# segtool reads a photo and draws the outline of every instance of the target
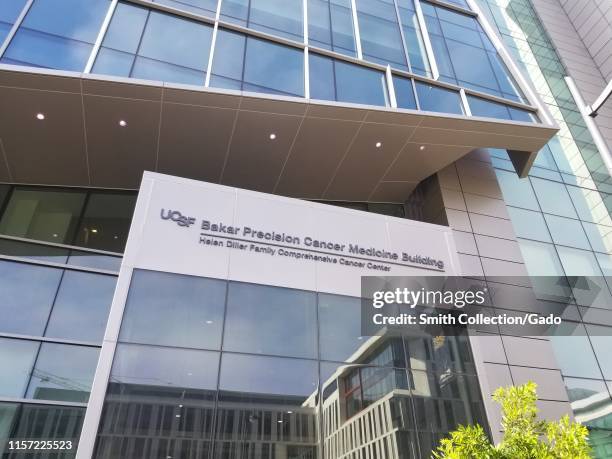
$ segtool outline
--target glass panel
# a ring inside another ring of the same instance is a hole
[[[74,459],[76,452],[76,447],[80,434],[85,414],[85,407],[54,406],[34,404],[9,405],[0,404],[0,429],[5,420],[7,421],[7,438],[27,440],[47,440],[72,441],[73,447],[72,451],[67,450],[59,454],[39,452],[33,454],[23,453],[9,453],[2,448],[2,431],[0,430],[0,453],[9,454],[2,456],[11,459],[24,457]],[[5,412],[9,416],[8,420],[4,418]]]
[[[308,0],[308,8],[309,30],[308,40],[310,45],[334,51],[351,56],[356,56],[356,51],[350,0]]]
[[[609,409],[599,410],[594,409],[599,406],[608,407],[612,404],[605,382],[603,381],[573,378],[563,378],[573,410],[578,421],[588,426],[593,427],[601,426],[605,424],[611,425],[612,421],[612,415],[609,414]]]
[[[431,74],[426,51],[413,2],[415,0],[397,0],[397,2],[404,38],[405,45],[408,52],[411,69],[414,73],[426,76],[431,76]]]
[[[4,454],[7,441],[14,438],[11,434],[11,428],[18,411],[19,405],[15,403],[0,403],[0,454]]]
[[[78,219],[81,213],[85,197],[85,193],[73,191],[56,191],[35,189],[15,188],[0,223],[0,233],[12,236],[28,238],[59,243],[72,243]]]
[[[3,56],[3,60],[8,59],[13,63],[73,71],[83,71],[88,59],[105,15],[110,4],[110,0],[90,0],[86,2],[79,0],[63,0],[59,3],[53,0],[35,0],[20,27]]]
[[[518,237],[537,240],[545,242],[552,242],[549,232],[542,214],[539,212],[534,212],[527,210],[520,209],[512,207],[506,207],[510,216],[516,236]]]
[[[109,309],[111,304],[117,277],[67,270],[64,274],[44,336],[83,341],[102,342],[103,337],[107,322]]]
[[[251,457],[276,457],[317,458],[318,433],[317,414],[318,370],[316,361],[282,358],[228,354],[224,353],[221,361],[220,389],[217,413],[215,450],[218,457],[238,458]],[[254,456],[256,450],[269,451],[265,456]],[[286,455],[290,446],[291,456]]]
[[[29,398],[49,400],[55,400],[75,402],[87,402],[91,388],[99,354],[99,348],[49,343],[42,343],[27,392]]]
[[[364,59],[384,64],[389,64],[393,67],[403,70],[408,70],[406,58],[402,44],[402,39],[397,16],[393,0],[357,0],[356,2],[362,50]]]
[[[119,344],[116,352],[105,402],[105,407],[99,427],[98,443],[94,457],[101,458],[115,457],[118,451],[125,451],[120,455],[132,458],[207,457],[210,443],[219,360],[218,352]]]
[[[565,271],[568,276],[593,276],[598,277],[602,275],[595,258],[594,254],[591,252],[559,246],[557,246],[557,250]]]
[[[201,15],[213,18],[215,15],[217,7],[217,0],[153,0],[153,2],[172,7],[178,9],[195,13]]]
[[[591,245],[594,251],[608,253],[612,253],[612,227],[611,227],[584,222],[582,224]]]
[[[597,191],[571,186],[567,186],[567,190],[570,194],[571,200],[575,207],[580,219],[584,221],[612,226],[612,219],[605,203],[602,197],[606,196]]]
[[[512,120],[508,107],[503,104],[468,95],[467,98],[472,114],[472,115],[486,117],[509,120]]]
[[[562,373],[565,376],[573,376],[589,378],[603,378],[596,360],[593,349],[586,334],[584,325],[575,323],[563,323],[559,329],[559,336],[551,336],[550,339]]]
[[[153,271],[134,270],[120,334],[120,339],[124,341],[173,346],[215,349],[220,349],[226,289],[226,281]],[[155,322],[151,322],[151,317],[155,317]]]
[[[221,20],[236,23],[249,28],[298,41],[303,41],[303,5],[301,0],[226,0],[222,2],[221,13]]]
[[[76,245],[115,252],[123,252],[128,234],[136,200],[136,194],[112,193],[91,193],[88,200],[78,233]]]
[[[81,251],[71,250],[68,264],[76,266],[92,268],[118,272],[122,261],[122,257],[117,257]]]
[[[16,19],[17,19],[26,3],[27,0],[13,0],[9,1],[0,2],[0,45],[4,41]],[[2,451],[1,447],[0,451]]]
[[[452,371],[475,374],[475,368],[472,361],[470,345],[466,335],[448,336],[441,335],[433,336],[426,332],[425,336],[405,336],[404,339],[406,346],[410,368],[414,370],[422,370],[442,372],[452,372]]]
[[[2,368],[2,378],[0,378],[0,397],[23,398],[32,369],[38,348],[39,342],[14,339],[0,338],[0,368]],[[2,417],[0,416],[0,424]],[[0,429],[1,435],[2,429]]]
[[[387,104],[385,77],[382,72],[314,54],[310,54],[310,86],[311,98],[316,99],[384,106]]]
[[[395,92],[396,100],[398,108],[409,109],[417,109],[416,101],[412,84],[412,80],[405,78],[394,76],[393,79],[393,83]]]
[[[590,325],[586,325],[595,354],[603,373],[604,378],[608,380],[612,380],[612,359],[610,359],[610,350],[612,347],[612,329],[608,327]]]
[[[42,336],[62,274],[62,270],[46,267],[4,261],[0,261],[0,317],[0,331],[8,333],[14,333],[37,336]]]
[[[299,357],[316,358],[316,294],[309,292],[234,282],[230,282],[228,294],[226,319],[223,345],[225,350],[253,353]]]
[[[543,212],[559,215],[572,218],[577,218],[577,216],[565,186],[563,184],[537,178],[531,178],[532,183],[538,200]]]
[[[555,245],[523,240],[519,240],[521,250],[526,267],[530,276],[564,276],[564,272],[560,261],[555,250]]]
[[[496,175],[506,204],[532,210],[539,211],[540,209],[533,190],[528,179],[522,179],[514,172],[509,172],[501,170],[495,170]]]
[[[5,255],[21,257],[57,263],[65,263],[68,255],[68,250],[61,248],[12,240],[0,238],[0,253]]]
[[[579,221],[550,215],[545,215],[546,221],[551,232],[554,243],[583,249],[590,250],[590,245]]]
[[[336,295],[318,294],[320,358],[325,360],[346,361],[352,361],[352,357],[361,346],[367,341],[367,337],[361,336],[361,299]]]
[[[439,87],[416,81],[416,87],[420,108],[421,110],[454,114],[464,114],[459,93],[455,91]]]
[[[267,93],[300,96],[304,96],[303,51],[297,49],[250,37],[247,38],[241,34],[220,29],[217,36],[216,47],[210,86],[216,87]]]

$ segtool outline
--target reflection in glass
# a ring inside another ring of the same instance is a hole
[[[218,0],[153,0],[153,2],[172,7],[181,10],[190,12],[209,17],[214,18],[216,12]]]
[[[486,117],[501,119],[528,122],[534,122],[529,112],[514,107],[469,95],[467,97],[472,115]]]
[[[573,205],[567,190],[564,184],[547,180],[532,177],[530,179],[543,212],[573,218],[577,218]]]
[[[593,428],[610,428],[612,425],[612,400],[604,381],[576,378],[564,378],[564,382],[576,421]]]
[[[503,194],[504,200],[508,205],[536,211],[541,215],[539,212],[540,209],[533,190],[528,180],[520,179],[515,172],[509,172],[501,170],[496,170],[497,179]]]
[[[7,63],[74,71],[83,71],[110,3],[110,0],[90,0],[86,2],[79,0],[63,0],[59,2],[52,0],[35,0],[4,54],[2,61]],[[1,3],[14,3],[10,1]]]
[[[311,358],[316,358],[316,295],[311,292],[251,284],[230,282],[227,303],[227,311],[223,346],[224,350],[263,354]]]
[[[34,341],[0,338],[0,368],[2,368],[2,378],[0,378],[0,397],[22,398],[24,395],[37,352],[39,343]],[[1,423],[2,416],[0,416]],[[0,428],[0,435],[2,431]]]
[[[385,80],[385,76],[382,72],[311,53],[309,57],[310,67],[310,86],[311,98],[316,99],[384,106],[388,105]]]
[[[67,263],[74,266],[85,267],[110,271],[118,272],[122,261],[121,257],[106,255],[90,252],[71,250]]]
[[[0,315],[0,331],[8,333],[14,333],[37,336],[42,336],[62,274],[62,270],[53,268],[5,261],[0,261]]]
[[[586,250],[590,250],[590,246],[588,240],[580,222],[577,220],[551,215],[545,215],[546,222],[551,233],[554,243],[567,246],[574,247]]]
[[[428,111],[455,114],[464,114],[459,93],[455,91],[436,86],[431,85],[417,81],[416,86],[417,94],[421,110]]]
[[[335,295],[323,294],[318,294],[319,336],[320,357],[325,360],[346,361],[351,361],[351,358],[367,339],[367,337],[362,337],[360,332],[361,328],[361,300],[357,298]],[[341,328],[337,324],[342,324]]]
[[[393,81],[396,99],[398,108],[409,109],[417,109],[416,99],[415,98],[412,80],[410,79],[394,76]]]
[[[303,5],[301,0],[224,0],[221,5],[221,20],[236,23],[248,28],[297,41],[303,41]]]
[[[183,347],[220,349],[226,286],[225,281],[154,271],[134,270],[120,334],[121,341]]]
[[[4,255],[15,256],[56,263],[65,263],[68,255],[68,250],[63,248],[49,246],[0,238],[0,253]]]
[[[294,96],[304,96],[304,66],[303,51],[298,49],[243,35],[235,32],[219,29],[217,37],[210,84],[213,87]]]
[[[60,191],[20,188],[15,188],[0,222],[0,233],[13,236],[52,242],[70,244],[73,240],[78,218],[80,216],[85,197],[85,193],[73,191]]]
[[[52,311],[46,331],[45,336],[50,337],[84,341],[101,342],[105,331],[109,311],[116,283],[116,277],[69,270],[64,274]]]
[[[612,328],[602,326],[586,325],[587,330],[597,359],[601,368],[604,378],[608,380],[612,380],[612,361],[609,354],[612,347]]]
[[[0,2],[0,44],[4,41],[16,19],[17,19],[23,8],[26,3],[26,0],[14,0],[10,1]],[[2,193],[0,190],[0,206],[2,201],[1,197]]]
[[[354,57],[356,56],[356,50],[353,26],[353,21],[350,0],[308,0],[308,23],[309,28],[308,39],[310,45],[334,51]]]
[[[120,344],[117,348],[111,374],[105,405],[99,427],[98,443],[94,457],[105,458],[121,456],[133,459],[148,459],[154,457],[206,457],[210,447],[215,391],[217,383],[218,353],[206,351]]]
[[[507,209],[511,219],[515,233],[517,237],[531,239],[546,242],[552,242],[549,232],[542,214],[538,212],[531,211],[508,206]]]
[[[99,349],[94,347],[79,346],[49,343],[42,343],[32,375],[26,397],[37,399],[66,401],[87,403],[98,359]]]
[[[565,376],[571,376],[601,379],[602,375],[596,360],[593,349],[586,334],[584,324],[565,322],[560,326],[558,336],[551,336],[550,338],[561,372]]]
[[[126,243],[136,199],[136,194],[104,192],[106,193],[90,193],[77,235],[76,245],[97,249],[115,252],[123,252]]]
[[[317,416],[318,388],[317,361],[242,355],[224,353],[221,364],[219,401],[217,410],[215,456],[223,458],[233,458],[258,457],[265,452],[265,457],[292,457],[317,458]]]

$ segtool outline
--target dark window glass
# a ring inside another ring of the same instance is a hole
[[[409,55],[409,60],[411,69],[414,73],[426,76],[431,76],[431,74],[426,52],[414,5],[413,0],[397,0],[398,7],[405,45]]]
[[[415,109],[417,108],[412,81],[412,80],[405,78],[394,76],[393,79],[396,100],[398,108],[409,109]]]
[[[468,101],[472,115],[509,120],[532,122],[534,121],[533,116],[528,111],[473,96],[468,96]]]
[[[0,212],[3,211],[5,201],[9,194],[11,189],[11,185],[6,185],[0,184]]]
[[[316,298],[315,293],[268,286],[231,282],[229,286],[225,329],[223,346],[225,350],[253,353],[299,357],[316,358]]]
[[[0,318],[0,331],[8,333],[14,333],[37,336],[42,336],[62,274],[62,270],[46,267],[4,261],[0,261]]]
[[[0,397],[23,398],[37,353],[39,342],[31,341],[4,338],[0,338],[0,368],[2,368],[2,378],[0,378]],[[0,427],[0,446],[2,441],[2,430]],[[0,416],[0,425],[1,421],[2,416]]]
[[[115,252],[123,252],[128,234],[136,200],[136,195],[132,194],[112,193],[91,193],[88,200],[78,232],[76,245]]]
[[[9,404],[1,403],[0,408],[0,452],[7,452],[3,447],[3,441],[7,439],[38,440],[44,439],[46,440],[73,441],[73,451],[66,451],[58,455],[54,454],[37,453],[33,455],[27,454],[10,454],[3,457],[55,457],[64,459],[73,458],[75,453],[74,448],[79,438],[85,414],[85,407],[56,406],[33,404]]]
[[[291,445],[292,458],[316,458],[318,445],[317,404],[318,381],[316,361],[296,359],[241,355],[224,353],[221,362],[220,389],[216,425],[216,451],[220,452],[220,457],[254,457],[247,452],[261,448],[267,443],[270,453],[277,451],[280,445]],[[265,457],[280,457],[268,453]]]
[[[440,87],[431,85],[417,81],[415,82],[420,109],[426,111],[456,114],[463,114],[463,110],[461,104],[461,100],[458,92]]]
[[[297,49],[250,37],[246,37],[241,34],[220,29],[217,37],[215,54],[210,85],[216,87],[266,93],[299,96],[304,96],[303,55],[303,51]]]
[[[522,95],[517,85],[490,41],[475,18],[440,6],[423,3],[423,9],[434,52],[441,76],[441,80],[453,83],[487,93],[514,100],[522,100]]]
[[[356,3],[362,49],[364,59],[371,61],[389,65],[404,70],[408,70],[406,58],[403,47],[399,24],[393,0],[357,0]]]
[[[90,252],[71,250],[67,263],[71,265],[118,272],[122,261],[121,257],[97,254]]]
[[[13,192],[0,222],[0,232],[7,235],[66,244],[72,243],[78,219],[81,213],[86,193],[73,191],[38,190],[23,188],[16,188]]]
[[[153,0],[153,2],[172,7],[180,10],[192,12],[201,15],[209,17],[215,17],[218,0]]]
[[[312,99],[330,100],[371,105],[386,106],[387,102],[385,76],[382,72],[314,54],[309,55],[310,65],[310,94]]]
[[[350,0],[308,0],[308,8],[309,30],[308,40],[311,45],[345,54],[351,56],[356,56],[356,51]]]
[[[4,41],[16,19],[17,19],[26,3],[26,0],[12,0],[10,1],[6,1],[0,2],[0,45]]]
[[[101,458],[116,457],[116,452],[128,449],[129,458],[207,457],[210,445],[219,359],[217,352],[121,344],[117,347],[99,430],[98,440],[94,457]],[[139,413],[133,416],[126,413]]]
[[[116,282],[116,277],[68,270],[64,274],[44,336],[50,337],[86,341],[101,342],[103,337]]]
[[[83,71],[110,3],[110,0],[63,0],[59,2],[52,0],[35,0],[19,29],[11,42],[4,55],[3,60],[7,59],[11,62],[34,66],[75,71]]]
[[[49,343],[42,343],[30,381],[27,393],[28,398],[77,402],[87,402],[98,360],[99,348]]]
[[[121,330],[120,339],[124,341],[173,346],[216,349],[220,349],[222,324],[226,290],[226,285],[224,281],[154,271],[134,270]]]
[[[298,41],[303,41],[303,4],[301,0],[224,0],[221,6],[221,20],[236,23],[249,28]]]
[[[357,298],[325,294],[318,294],[319,318],[319,328],[320,358],[325,360],[344,361],[349,359],[369,338],[361,336],[360,310],[361,306],[361,300]]]
[[[17,241],[9,239],[0,238],[0,253],[5,255],[21,257],[57,263],[65,263],[68,256],[68,249],[66,249],[38,244]]]
[[[466,336],[464,335],[451,335],[447,336],[441,335],[434,336],[428,335],[422,336],[405,336],[404,341],[405,341],[409,365],[414,370],[423,370],[441,372],[458,372],[475,374],[475,369],[472,360],[470,346]]]
[[[212,36],[212,26],[183,18],[131,5],[119,4],[114,14],[92,71],[96,73],[114,74],[138,78],[198,85],[204,85]],[[172,36],[173,40],[168,40],[167,36]],[[194,49],[200,50],[194,53]]]

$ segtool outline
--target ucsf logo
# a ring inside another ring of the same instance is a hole
[[[195,223],[195,218],[183,216],[181,212],[177,211],[161,209],[161,218],[164,220],[170,220],[176,222],[180,226],[187,227]]]

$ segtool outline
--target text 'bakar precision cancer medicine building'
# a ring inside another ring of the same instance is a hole
[[[588,428],[593,458],[612,458],[612,206],[611,7],[597,0],[0,0],[0,456],[9,459],[426,459],[457,426],[479,424],[493,443],[502,439],[501,414],[491,395],[498,387],[537,382],[539,417],[556,421],[566,414]],[[409,292],[452,300],[435,316],[420,300],[387,302],[385,292]]]

